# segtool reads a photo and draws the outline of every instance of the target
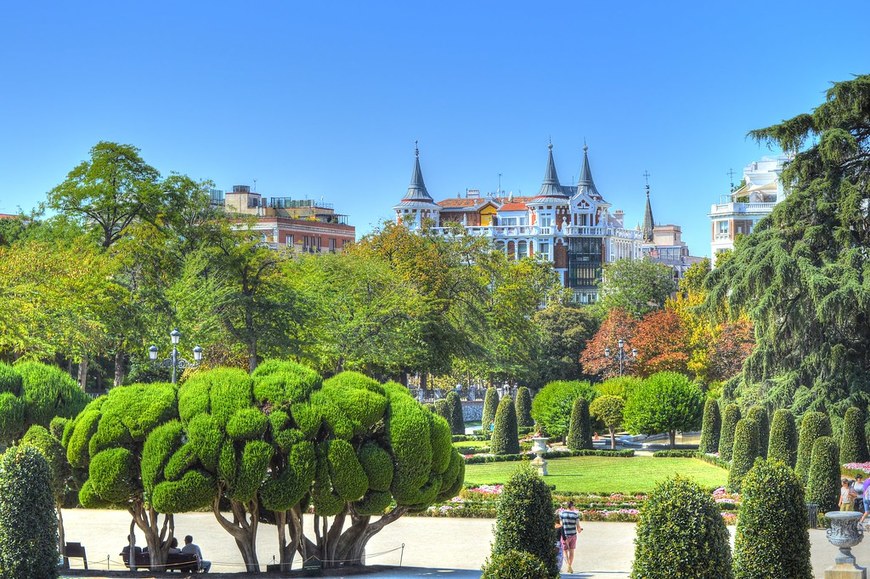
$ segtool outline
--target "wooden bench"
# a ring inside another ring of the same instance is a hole
[[[137,570],[144,570],[159,571],[163,570],[170,571],[176,570],[184,573],[199,572],[199,564],[196,555],[191,553],[171,553],[167,555],[167,559],[166,566],[161,569],[151,569],[149,552],[137,552],[135,555],[135,561]],[[120,554],[126,567],[130,568],[129,554],[125,551]]]
[[[78,558],[82,558],[83,560],[84,569],[88,571],[88,566],[85,549],[80,542],[67,542],[64,546],[63,556],[65,568],[69,569],[69,557]]]

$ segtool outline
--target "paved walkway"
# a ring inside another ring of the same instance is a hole
[[[494,519],[404,517],[385,528],[368,543],[367,564],[402,565],[403,569],[379,577],[414,577],[435,576],[453,579],[479,579],[481,567],[489,553],[493,534]],[[562,576],[588,579],[623,579],[629,576],[634,549],[635,524],[631,523],[584,522],[584,530],[579,539],[575,563],[576,574]],[[125,511],[71,509],[63,511],[67,541],[80,542],[86,547],[90,569],[123,569],[119,554],[129,529],[130,517]],[[212,572],[239,572],[244,570],[241,557],[233,539],[217,523],[211,513],[176,514],[176,534],[181,537],[190,533],[202,549],[205,557],[213,562]],[[824,530],[811,530],[812,562],[816,577],[822,578],[824,569],[832,564],[837,550],[826,539]],[[277,560],[277,534],[274,526],[261,524],[258,536],[258,553],[261,566]],[[870,539],[852,550],[861,565],[870,563]],[[145,544],[142,535],[137,533],[138,543]],[[72,559],[73,567],[79,567],[80,560]],[[312,519],[306,518],[306,525],[311,525]]]

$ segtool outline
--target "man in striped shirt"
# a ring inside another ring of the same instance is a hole
[[[566,508],[561,510],[559,514],[562,530],[562,544],[564,553],[564,557],[567,564],[567,573],[573,573],[572,567],[574,556],[574,551],[576,547],[577,535],[583,529],[578,525],[579,513],[575,510],[573,501],[569,501]]]

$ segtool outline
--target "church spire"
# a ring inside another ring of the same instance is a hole
[[[556,170],[552,150],[554,149],[551,141],[548,146],[548,160],[545,175],[540,191],[537,196],[539,198],[566,198],[559,181]]]
[[[429,201],[433,201],[427,190],[423,178],[419,158],[419,149],[415,140],[415,164],[408,190],[403,200]]]
[[[646,180],[646,202],[644,218],[642,229],[642,237],[644,243],[653,243],[653,232],[655,224],[651,207],[650,196],[650,189],[648,181],[649,173],[645,171],[644,176]]]
[[[578,192],[585,192],[587,195],[600,197],[593,180],[588,158],[588,147],[584,142],[584,148],[583,146],[584,156],[583,162],[578,183]]]

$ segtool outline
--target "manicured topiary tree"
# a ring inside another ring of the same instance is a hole
[[[447,394],[446,398],[450,411],[450,418],[447,420],[451,428],[451,433],[455,435],[461,435],[465,434],[465,425],[462,406],[460,396],[454,391],[452,391]]]
[[[813,446],[817,438],[824,436],[831,436],[832,433],[830,421],[826,413],[811,411],[805,413],[801,420],[799,434],[797,456],[795,467],[795,472],[804,484],[807,484],[809,472]]]
[[[57,576],[57,519],[54,511],[55,503],[51,489],[51,475],[48,463],[39,451],[32,447],[11,447],[0,459],[0,551],[0,572],[4,578],[53,578]]]
[[[719,442],[721,431],[721,420],[718,401],[709,397],[705,403],[704,408],[701,437],[699,447],[699,451],[703,453],[714,453],[719,452]]]
[[[435,413],[443,418],[450,424],[452,417],[452,410],[447,400],[445,399],[440,399],[435,401],[434,405],[434,409]]]
[[[591,421],[589,409],[589,404],[582,396],[574,401],[571,417],[570,426],[566,440],[566,444],[570,450],[574,450],[589,449],[593,448]]]
[[[548,577],[558,577],[554,544],[555,534],[553,526],[555,515],[550,488],[539,475],[527,465],[521,465],[504,486],[497,508],[497,518],[491,555],[493,561],[511,551],[524,551],[530,553],[544,563]]]
[[[522,386],[517,391],[517,397],[515,402],[516,408],[516,413],[518,426],[523,427],[533,427],[535,422],[531,415],[532,399],[529,388]]]
[[[729,536],[718,506],[709,494],[691,480],[677,476],[659,483],[641,509],[635,542],[635,553],[631,577],[638,579],[728,579],[732,577]]]
[[[532,417],[548,436],[555,437],[565,437],[568,433],[571,416],[575,400],[580,396],[589,402],[593,400],[597,394],[589,382],[571,381],[555,381],[547,384],[536,394],[532,402]]]
[[[496,414],[493,433],[491,440],[490,452],[497,455],[506,454],[519,454],[520,450],[515,410],[513,401],[510,396],[505,396],[500,402]]]
[[[758,460],[744,479],[741,488],[741,506],[737,523],[734,554],[734,579],[755,579],[763,577],[776,578],[811,579],[813,574],[810,562],[810,545],[803,485],[793,471],[781,462],[770,460]]]
[[[630,396],[634,389],[642,385],[643,379],[633,376],[618,376],[603,381],[595,385],[596,392],[600,395],[611,395],[620,397],[626,399]]]
[[[723,417],[719,446],[720,459],[730,461],[732,458],[734,436],[737,423],[741,418],[741,413],[738,404],[727,404]]]
[[[486,391],[482,413],[481,426],[484,434],[488,434],[494,421],[497,408],[499,404],[499,395],[497,389],[494,387],[489,387]]]
[[[51,492],[54,500],[57,517],[58,543],[58,549],[64,548],[65,538],[62,514],[63,502],[66,494],[67,484],[72,482],[71,477],[72,473],[64,449],[59,440],[52,435],[46,428],[34,424],[25,434],[21,440],[20,446],[34,448],[42,455],[49,467],[51,486]]]
[[[495,555],[487,559],[482,569],[481,579],[516,579],[545,578],[549,576],[549,572],[545,564],[537,557],[529,552],[517,550],[510,550],[502,554]]]
[[[646,379],[642,385],[634,390],[627,401],[624,413],[625,425],[630,432],[647,434],[668,433],[671,449],[675,446],[676,431],[684,431],[696,429],[700,426],[703,412],[704,396],[696,384],[692,383],[685,375],[674,372],[659,372]]]
[[[823,436],[816,439],[813,445],[806,494],[808,502],[817,504],[820,512],[838,510],[838,505],[841,485],[839,455],[839,448],[833,437]]]
[[[770,433],[770,437],[767,458],[785,463],[789,467],[794,468],[797,456],[798,437],[794,417],[790,410],[786,409],[779,409],[774,413]]]
[[[758,453],[761,458],[766,458],[769,444],[770,429],[770,425],[767,412],[762,406],[754,406],[747,412],[747,418],[755,422],[758,432]]]
[[[845,412],[840,445],[840,464],[857,463],[863,463],[870,460],[870,456],[865,435],[865,419],[864,412],[860,409],[856,407],[851,407]]]
[[[607,427],[609,432],[611,449],[615,449],[615,433],[617,428],[622,424],[625,401],[618,396],[608,395],[601,395],[594,400],[590,406],[590,413]]]
[[[758,446],[758,432],[756,423],[748,418],[738,421],[735,431],[732,456],[727,485],[728,490],[732,492],[739,492],[743,478],[749,471],[759,455]]]

